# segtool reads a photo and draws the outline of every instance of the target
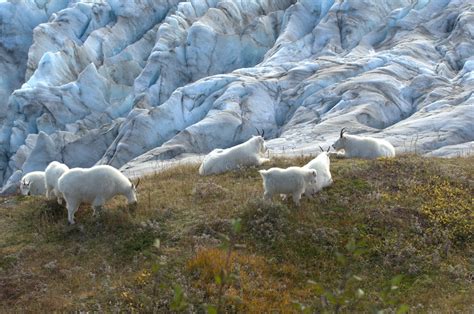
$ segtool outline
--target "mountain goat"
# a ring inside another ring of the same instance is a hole
[[[45,180],[45,172],[41,171],[33,171],[23,176],[20,182],[20,191],[22,195],[45,195],[46,191]]]
[[[199,169],[199,175],[205,175],[216,174],[239,168],[245,166],[258,166],[267,161],[270,160],[261,156],[267,151],[263,136],[253,136],[247,141],[238,145],[225,149],[216,149],[210,152],[204,159]]]
[[[75,224],[74,215],[81,203],[91,203],[95,215],[107,201],[117,195],[124,195],[127,199],[129,204],[133,204],[137,203],[136,189],[138,185],[132,184],[128,178],[123,175],[120,171],[108,165],[98,165],[91,168],[74,168],[68,171],[61,176],[58,183],[59,190],[66,202],[66,206],[68,211],[68,220],[70,224]]]
[[[59,204],[62,204],[62,199],[60,194],[58,191],[58,180],[61,176],[63,174],[69,170],[68,166],[62,163],[56,161],[52,161],[45,170],[46,197],[51,200],[51,199],[56,198]]]
[[[308,169],[313,169],[317,171],[316,184],[311,185],[307,187],[304,194],[307,196],[313,195],[318,192],[324,188],[329,186],[333,183],[332,176],[330,170],[330,160],[328,154],[330,147],[326,152],[321,148],[322,152],[315,158],[302,167]]]
[[[340,134],[340,138],[332,145],[334,149],[339,150],[344,149],[345,153],[344,156],[349,158],[356,157],[354,158],[374,159],[380,157],[395,157],[395,150],[393,146],[387,141],[382,139],[378,139],[370,137],[363,137],[361,136],[344,134],[346,128],[342,128]]]
[[[317,175],[317,171],[313,169],[308,169],[300,167],[291,167],[284,169],[275,167],[267,170],[260,170],[259,172],[263,179],[264,195],[264,200],[270,200],[274,194],[291,194],[294,202],[296,206],[299,206],[299,202],[303,193],[304,193],[308,186],[316,184]]]

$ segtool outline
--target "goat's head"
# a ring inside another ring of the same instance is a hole
[[[317,171],[313,169],[309,169],[309,171],[306,175],[306,180],[308,184],[312,185],[317,183]]]
[[[129,179],[131,186],[130,191],[128,196],[127,194],[128,203],[131,204],[136,204],[137,202],[137,189],[140,183],[140,177],[137,182],[138,183],[134,183]]]
[[[20,191],[22,195],[30,195],[30,189],[31,181],[23,180],[20,183]]]
[[[258,152],[262,154],[263,154],[267,152],[267,148],[265,144],[265,141],[261,136],[259,140]]]
[[[254,137],[256,139],[257,143],[257,151],[262,154],[266,152],[267,150],[267,148],[265,144],[264,131],[264,129],[263,128],[261,134],[257,127],[256,129],[258,135]]]
[[[339,138],[332,146],[335,150],[339,150],[344,149],[344,148],[346,144],[346,138],[344,135],[345,131],[346,133],[346,128],[342,128],[340,132],[340,136]]]

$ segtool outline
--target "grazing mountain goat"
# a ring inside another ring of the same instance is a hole
[[[380,157],[395,157],[395,152],[394,147],[387,141],[382,139],[378,139],[370,137],[363,137],[361,136],[344,134],[346,128],[342,128],[340,134],[340,138],[332,145],[334,149],[339,150],[344,149],[345,153],[344,156],[349,158],[356,157],[354,158],[374,159]]]
[[[247,141],[238,145],[225,149],[216,149],[210,152],[204,159],[199,169],[199,175],[205,175],[216,174],[239,168],[245,166],[258,166],[265,162],[269,161],[269,159],[261,157],[267,150],[264,142],[263,133],[262,136],[253,136]]]
[[[23,176],[20,182],[20,191],[22,195],[45,195],[46,191],[45,180],[45,172],[41,171],[35,171],[27,174]]]
[[[291,194],[294,202],[296,206],[299,206],[299,202],[303,193],[304,193],[308,186],[316,184],[317,171],[313,169],[308,169],[300,167],[291,167],[284,169],[275,167],[267,170],[260,170],[259,172],[263,178],[264,194],[264,200],[270,200],[274,194]]]
[[[70,224],[75,224],[74,215],[81,203],[91,203],[95,214],[100,210],[102,205],[116,195],[124,195],[127,199],[129,204],[133,204],[137,203],[136,190],[137,185],[132,184],[128,178],[123,175],[120,171],[108,165],[98,165],[91,168],[74,168],[68,171],[60,177],[58,184],[59,190],[66,201],[66,205],[68,212],[68,220]]]
[[[316,184],[308,186],[305,191],[305,196],[309,196],[313,195],[318,192],[324,188],[329,186],[333,183],[332,176],[330,170],[330,160],[328,155],[329,149],[325,151],[321,148],[322,152],[315,158],[302,167],[308,169],[313,169],[317,171]]]
[[[45,170],[46,197],[49,199],[57,198],[58,203],[62,205],[62,199],[60,194],[58,191],[58,180],[61,176],[63,174],[69,170],[68,166],[62,163],[56,161],[52,161]]]

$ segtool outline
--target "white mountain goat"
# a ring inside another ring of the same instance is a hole
[[[68,220],[70,224],[75,224],[74,215],[81,203],[87,203],[91,204],[95,215],[107,201],[117,195],[124,195],[127,199],[129,205],[137,203],[136,189],[139,184],[135,185],[117,169],[108,165],[98,165],[91,168],[74,168],[68,171],[61,176],[58,183],[59,190],[66,201],[66,205],[68,212]]]
[[[264,139],[263,136],[253,136],[247,141],[238,145],[225,149],[216,149],[210,152],[204,159],[199,169],[199,175],[205,175],[216,174],[221,173],[241,167],[250,166],[258,166],[270,160],[262,157],[267,150]]]
[[[51,199],[56,198],[59,204],[62,204],[62,198],[58,190],[58,180],[61,176],[63,174],[69,170],[69,167],[66,165],[57,161],[52,161],[45,170],[46,197],[51,200]]]
[[[330,170],[330,159],[328,155],[330,146],[326,152],[320,147],[322,151],[317,157],[313,159],[305,165],[304,164],[303,168],[316,170],[317,172],[316,184],[308,186],[305,191],[305,196],[311,196],[318,192],[324,188],[329,186],[333,183],[332,176]]]
[[[344,149],[345,152],[344,157],[354,158],[374,159],[380,157],[395,157],[395,150],[393,146],[387,141],[382,139],[378,139],[370,137],[363,137],[361,136],[344,134],[346,128],[342,128],[340,134],[340,138],[332,145],[334,149],[339,150]]]
[[[291,194],[294,202],[296,206],[299,206],[299,202],[303,193],[304,193],[308,186],[316,184],[317,175],[317,171],[313,169],[308,169],[300,167],[290,167],[285,169],[276,167],[265,170],[260,170],[259,172],[263,178],[264,196],[264,200],[270,200],[274,194]]]
[[[45,195],[46,191],[45,178],[45,172],[41,171],[33,171],[23,176],[20,182],[20,191],[22,195]]]

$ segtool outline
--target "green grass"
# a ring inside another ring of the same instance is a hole
[[[398,308],[405,303],[414,312],[470,312],[474,307],[472,281],[474,217],[473,202],[474,158],[435,159],[410,156],[372,161],[335,159],[331,161],[334,184],[311,199],[303,198],[299,207],[275,197],[272,203],[264,202],[261,178],[255,168],[206,177],[197,175],[197,166],[180,166],[143,179],[139,189],[139,205],[133,212],[128,209],[123,198],[118,197],[108,204],[100,217],[93,217],[90,207],[84,205],[76,215],[77,225],[68,227],[66,210],[61,206],[37,197],[13,197],[0,200],[0,311],[142,311],[169,312],[182,299],[180,310],[203,312],[206,304],[217,304],[219,287],[215,278],[222,271],[227,250],[223,245],[231,229],[231,219],[241,219],[242,227],[231,255],[230,269],[233,280],[226,283],[223,300],[226,312],[299,312],[305,307],[313,311],[369,311]],[[304,164],[308,158],[275,159],[263,168]],[[389,282],[400,273],[404,278],[395,285]],[[353,293],[359,289],[365,293],[359,298]],[[330,304],[342,300],[340,305]]]

